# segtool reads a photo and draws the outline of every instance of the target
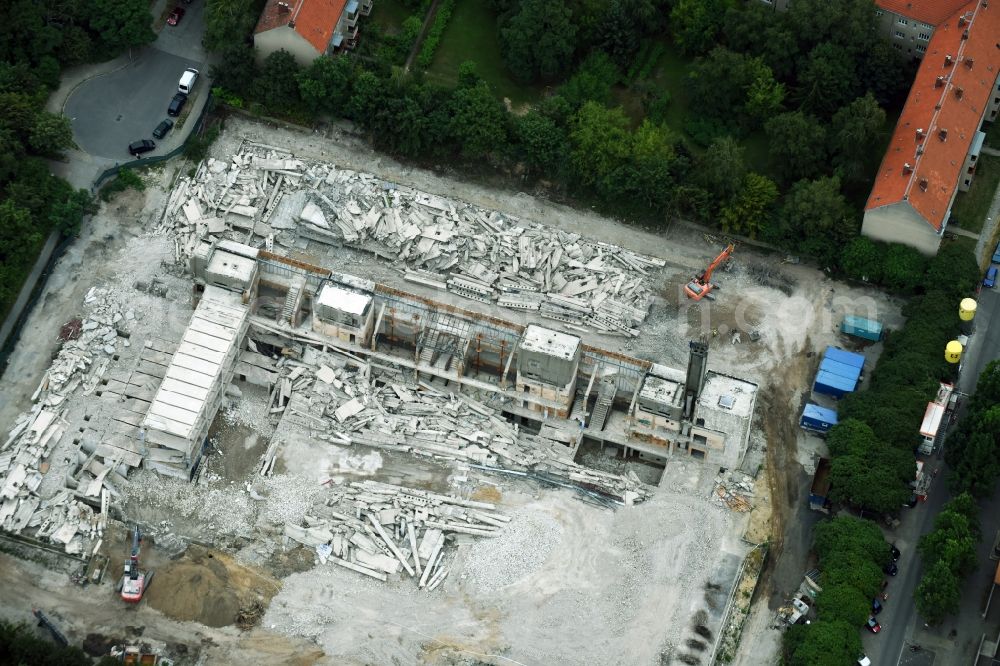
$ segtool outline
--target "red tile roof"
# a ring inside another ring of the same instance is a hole
[[[967,4],[970,0],[876,0],[876,5],[882,9],[909,18],[935,26],[941,23]]]
[[[268,0],[257,24],[255,34],[290,25],[320,53],[325,53],[345,7],[347,0]]]
[[[1000,33],[1000,1],[987,8],[987,2],[972,0],[935,29],[881,165],[865,211],[906,201],[935,229],[941,229],[960,178],[966,157],[992,95],[1000,64],[1000,49],[996,46]],[[918,130],[922,130],[924,139],[918,138]]]

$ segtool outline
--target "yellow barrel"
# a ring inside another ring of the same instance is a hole
[[[946,344],[945,355],[946,361],[953,364],[960,361],[963,350],[962,344],[956,340],[953,340]]]
[[[959,313],[960,319],[964,322],[972,321],[976,314],[977,302],[971,298],[965,298],[960,302]]]

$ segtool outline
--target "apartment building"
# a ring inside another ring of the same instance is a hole
[[[367,16],[371,12],[373,0],[268,0],[262,12],[254,33],[254,41],[258,60],[263,61],[270,54],[283,49],[292,54],[300,65],[308,65],[318,56],[354,48],[359,35],[358,20],[360,16]]]
[[[987,0],[972,0],[938,23],[926,47],[923,59],[881,165],[866,205],[862,233],[874,239],[907,244],[927,254],[935,254],[949,220],[955,195],[971,186],[984,137],[983,123],[996,121],[1000,102],[1000,5],[991,6]],[[927,5],[953,4],[938,0]]]

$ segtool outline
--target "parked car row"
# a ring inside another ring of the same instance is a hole
[[[997,264],[1000,264],[1000,244],[999,242],[991,258],[991,264],[988,269],[982,283],[985,288],[994,288],[996,284],[998,275],[998,268]]]
[[[166,115],[174,117],[179,116],[188,99],[188,95],[194,87],[199,75],[199,70],[192,68],[188,68],[183,73],[178,84],[178,90],[169,103]],[[143,154],[156,149],[156,143],[151,140],[145,139],[130,143],[127,150],[131,156],[138,158]],[[155,139],[162,139],[170,132],[174,125],[173,121],[168,118],[160,122],[151,133]],[[183,16],[184,10],[178,7],[175,11],[181,10],[177,20]]]

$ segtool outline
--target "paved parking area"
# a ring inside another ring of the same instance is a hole
[[[192,67],[201,70],[202,75],[184,110],[186,114],[199,107],[198,102],[208,92],[206,54],[201,45],[203,30],[203,2],[197,0],[190,5],[182,5],[188,10],[178,26],[165,25],[154,43],[136,54],[129,66],[84,82],[67,99],[63,112],[71,119],[75,142],[81,149],[93,156],[124,162],[131,159],[127,151],[128,143],[142,139],[151,139],[153,130],[167,115],[167,106],[177,90],[178,81],[185,68]],[[186,132],[174,129],[148,156],[162,154],[179,144]]]

